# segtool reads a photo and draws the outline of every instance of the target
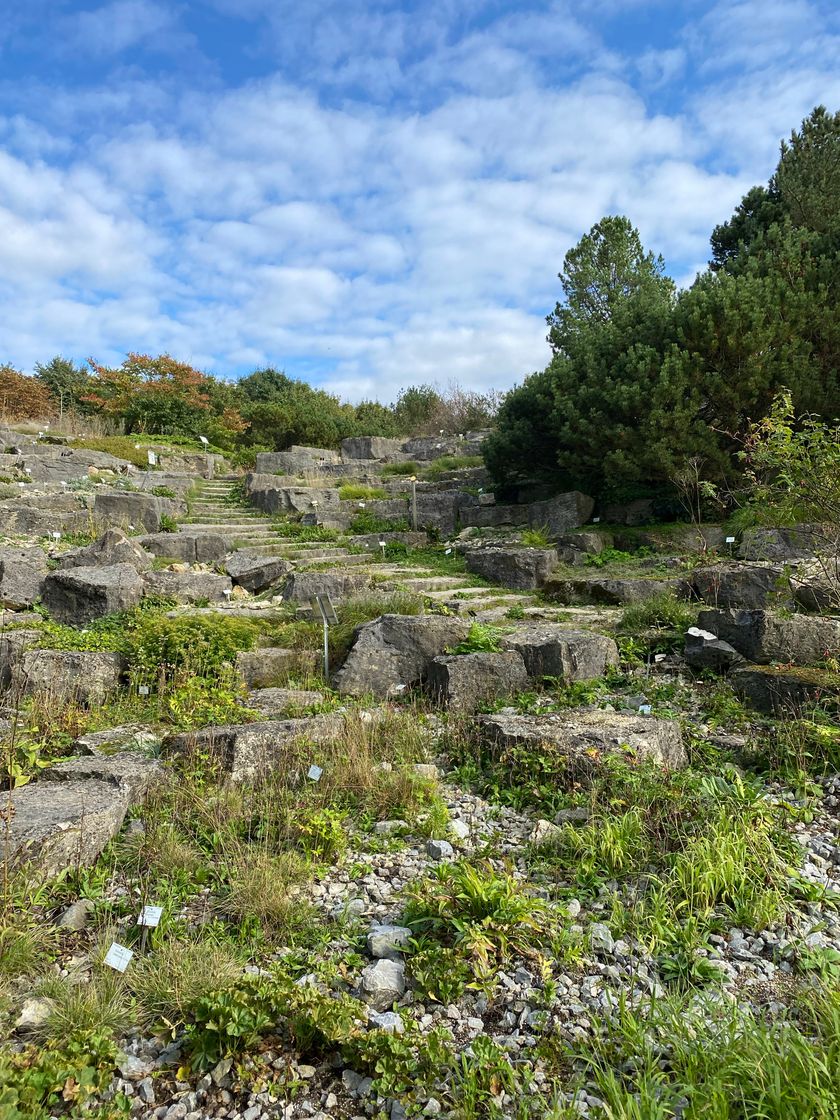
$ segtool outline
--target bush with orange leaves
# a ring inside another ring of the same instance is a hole
[[[55,402],[46,386],[34,377],[27,376],[10,365],[0,365],[0,418],[5,420],[38,419],[52,417],[56,412]]]

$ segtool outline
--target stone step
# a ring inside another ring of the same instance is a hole
[[[413,591],[422,592],[429,592],[445,590],[451,595],[454,590],[462,589],[462,579],[452,576],[427,575],[429,576],[412,577],[401,579],[397,578],[393,581]],[[482,591],[482,587],[475,590]]]
[[[472,586],[460,587],[456,586],[427,590],[428,597],[434,599],[469,599],[486,597],[488,590],[493,590],[483,586]]]
[[[340,557],[328,557],[323,563],[329,563],[330,567],[339,567],[355,566],[368,563],[370,558],[357,554],[350,554]],[[307,557],[306,560],[302,560],[296,561],[296,566],[298,570],[305,569],[318,565],[319,561],[314,557]]]
[[[265,533],[270,531],[269,523],[263,523],[250,521],[232,520],[233,519],[215,521],[180,519],[180,525],[190,525],[190,531],[218,531],[222,528],[231,532],[240,530],[254,532],[261,531]]]

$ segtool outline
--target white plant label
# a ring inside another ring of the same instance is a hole
[[[142,696],[147,696],[150,694],[150,690],[149,686],[143,685],[138,686],[138,694]]]
[[[736,539],[734,536],[729,536],[725,538],[725,543],[730,544],[734,544]]]
[[[115,942],[110,947],[104,959],[104,963],[120,973],[124,972],[131,961],[134,955],[133,951]]]
[[[209,441],[207,437],[202,435],[198,437],[200,441],[204,446],[209,446]]]
[[[161,919],[163,910],[162,906],[146,905],[141,910],[138,919],[138,925],[151,928],[157,927]]]
[[[53,531],[51,535],[54,540],[60,540],[61,536],[61,532],[59,531]]]
[[[601,519],[600,517],[592,518],[593,524],[597,524],[600,523]]]
[[[655,663],[660,663],[666,659],[666,654],[660,653],[654,656]]]
[[[450,555],[452,551],[452,549],[451,548],[447,548],[445,551],[445,555]]]
[[[640,714],[647,715],[651,715],[652,708],[650,704],[645,704],[640,706],[638,710]]]
[[[307,777],[314,782],[319,781],[323,772],[321,768],[313,764],[310,767],[307,773]]]
[[[149,466],[155,466],[157,462],[157,457],[155,452],[151,450],[147,452],[147,460]]]

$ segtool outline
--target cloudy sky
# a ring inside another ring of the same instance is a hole
[[[689,282],[708,257],[708,234],[753,183],[766,180],[775,163],[779,141],[818,103],[840,108],[840,9],[834,0],[746,0],[716,4],[679,0],[594,0],[569,4],[524,0],[84,0],[0,0],[0,358],[26,370],[56,354],[118,362],[128,350],[167,352],[228,378],[268,362],[352,398],[393,399],[401,386],[423,381],[505,389],[547,361],[544,317],[558,299],[557,275],[565,252],[604,213],[626,213],[680,284]]]

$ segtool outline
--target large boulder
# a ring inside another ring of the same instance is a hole
[[[468,570],[498,584],[517,590],[528,590],[542,587],[560,562],[554,549],[506,547],[480,547],[467,551],[465,559]]]
[[[227,554],[227,544],[223,535],[215,533],[191,533],[187,530],[174,533],[158,533],[146,535],[137,539],[137,543],[145,550],[156,557],[169,558],[173,560],[190,564],[217,564],[223,562]]]
[[[164,739],[163,748],[166,753],[196,753],[214,758],[233,780],[245,780],[273,768],[281,768],[286,779],[303,778],[311,765],[318,762],[317,744],[331,742],[343,732],[344,718],[340,712],[286,720],[271,720],[247,724],[210,727],[197,731],[176,734]]]
[[[527,511],[528,523],[533,528],[546,528],[550,535],[554,537],[585,524],[591,516],[594,508],[594,499],[578,491],[572,491],[557,495],[547,500],[531,503]]]
[[[719,638],[711,632],[696,626],[689,628],[686,634],[685,661],[692,669],[725,672],[735,665],[742,664],[744,660],[734,647]]]
[[[287,679],[291,670],[298,664],[298,655],[295,650],[279,647],[262,647],[254,650],[241,651],[236,654],[235,668],[244,685],[250,689],[270,689]]]
[[[564,604],[586,604],[625,605],[642,602],[663,594],[669,594],[686,600],[690,595],[690,584],[685,580],[678,578],[669,579],[649,578],[612,578],[597,576],[571,578],[553,576],[546,581],[543,590],[546,597]]]
[[[329,594],[334,601],[349,597],[367,589],[371,586],[371,578],[369,574],[353,570],[332,569],[327,571],[294,571],[289,574],[282,588],[283,599],[290,601],[308,602],[317,594]]]
[[[252,503],[265,513],[274,514],[307,514],[317,510],[338,510],[339,504],[338,492],[335,488],[298,486],[281,486],[276,475],[266,474],[251,474],[246,477],[245,486],[246,492]]]
[[[340,693],[361,696],[369,694],[382,698],[399,695],[422,681],[433,659],[466,638],[469,631],[469,622],[454,617],[439,615],[408,616],[388,614],[357,628],[353,645],[343,665],[334,676],[334,686]]]
[[[7,689],[12,685],[14,667],[21,661],[25,651],[37,649],[42,639],[42,631],[35,629],[21,629],[0,630],[0,688]]]
[[[323,703],[325,694],[319,691],[276,687],[258,687],[248,693],[246,704],[248,708],[257,712],[267,720],[287,716],[293,711],[313,707]]]
[[[301,474],[311,471],[317,471],[322,465],[340,463],[340,453],[330,449],[293,445],[289,450],[282,452],[272,452],[258,453],[256,457],[256,473],[276,474]]]
[[[501,713],[478,716],[480,734],[491,749],[505,753],[525,749],[539,749],[557,754],[564,762],[569,783],[593,774],[605,757],[620,757],[631,763],[652,762],[667,768],[679,768],[688,764],[679,721],[603,711],[572,710],[536,716]]]
[[[456,531],[460,523],[461,510],[467,506],[471,496],[452,490],[439,492],[421,492],[416,495],[417,528],[437,531],[442,537],[451,537]],[[409,502],[409,519],[413,521],[413,513]]]
[[[786,528],[754,528],[745,530],[738,548],[738,554],[741,559],[752,561],[783,561],[812,558],[819,547],[821,536],[819,528],[811,525],[798,525]]]
[[[116,474],[127,474],[133,472],[134,468],[129,462],[104,452],[42,444],[31,454],[24,454],[20,464],[34,482],[55,484],[80,480],[104,471],[110,471]]]
[[[144,594],[152,594],[174,598],[178,603],[224,602],[232,590],[231,580],[226,576],[208,572],[194,571],[180,572],[160,570],[146,573],[143,578]]]
[[[697,625],[730,645],[748,660],[760,664],[779,662],[803,665],[823,662],[827,654],[835,657],[840,651],[840,619],[803,615],[779,615],[767,610],[751,610],[718,609],[700,611]]]
[[[3,607],[18,610],[32,606],[41,596],[43,584],[48,572],[46,555],[40,547],[22,547],[20,548],[0,548],[0,603]]]
[[[726,608],[758,609],[771,605],[783,605],[791,600],[784,566],[780,564],[745,563],[740,565],[721,564],[696,569],[692,574],[691,581],[694,592],[702,601],[712,606]]]
[[[269,588],[289,572],[292,566],[289,561],[281,557],[270,557],[242,550],[237,550],[228,556],[225,567],[234,584],[240,586],[253,593],[257,594]]]
[[[45,877],[54,877],[67,868],[92,865],[106,845],[118,832],[129,808],[143,799],[160,775],[159,763],[140,755],[123,754],[116,759],[86,758],[72,759],[47,769],[39,780],[14,790],[8,795],[10,812],[0,834],[0,861],[12,868],[25,866]]]
[[[147,552],[134,540],[127,537],[120,529],[110,528],[99,538],[90,545],[64,553],[59,559],[59,566],[63,569],[78,567],[98,567],[128,564],[140,572],[151,568],[151,560]]]
[[[5,501],[0,504],[0,533],[24,533],[36,535],[49,535],[56,531],[86,531],[89,527],[89,514],[73,495],[50,494],[17,501]]]
[[[444,655],[434,658],[428,667],[426,680],[429,692],[442,704],[454,710],[466,711],[475,709],[479,704],[494,698],[511,696],[528,688],[529,680],[522,657],[518,652],[479,652],[462,655]]]
[[[802,706],[826,697],[836,697],[840,692],[840,680],[837,674],[818,669],[751,665],[737,668],[729,674],[729,679],[737,695],[748,704],[762,713],[784,717],[797,717]]]
[[[157,533],[160,528],[161,517],[164,512],[168,512],[169,507],[165,500],[151,495],[128,492],[97,494],[94,499],[93,514],[95,519],[105,525],[130,529],[144,530],[148,533]]]
[[[817,611],[840,610],[840,556],[833,556],[800,563],[790,578],[790,587],[796,603],[806,610]]]
[[[108,567],[77,567],[51,572],[44,581],[42,596],[44,606],[57,621],[73,625],[82,625],[107,614],[132,608],[139,603],[144,591],[143,579],[132,565],[123,563]]]
[[[123,660],[118,654],[108,652],[37,649],[29,648],[21,651],[20,655],[11,665],[11,689],[18,695],[38,695],[60,703],[69,699],[88,706],[102,703],[109,695],[118,689],[125,668]]]
[[[617,667],[619,663],[618,647],[613,639],[597,633],[565,629],[557,623],[535,623],[520,628],[504,638],[504,645],[521,655],[529,676],[538,680],[547,677],[559,678],[567,682],[592,679],[603,676],[608,667]]]
[[[401,449],[403,440],[372,436],[364,437],[351,437],[341,440],[341,458],[347,460],[389,460],[403,458]]]

